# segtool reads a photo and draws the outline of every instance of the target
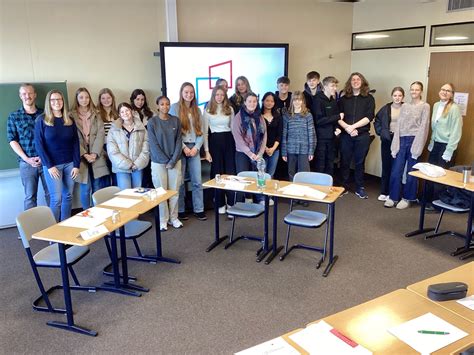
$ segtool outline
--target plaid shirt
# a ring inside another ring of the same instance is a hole
[[[43,109],[37,108],[37,111],[31,115],[26,113],[22,106],[20,109],[10,114],[7,123],[7,136],[8,142],[15,141],[19,143],[25,154],[29,157],[34,157],[38,156],[36,151],[34,139],[35,121],[38,116],[43,113]],[[17,161],[23,161],[19,156]]]

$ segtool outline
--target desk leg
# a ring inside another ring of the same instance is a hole
[[[206,252],[209,252],[217,246],[222,242],[228,238],[228,234],[222,237],[220,237],[219,218],[218,207],[219,209],[218,202],[218,189],[214,188],[214,204],[215,224],[215,237],[214,241],[210,244],[206,250]]]
[[[160,222],[159,205],[157,205],[153,210],[155,222],[155,228],[156,250],[156,255],[146,255],[145,258],[149,258],[151,260],[149,261],[158,262],[163,262],[179,264],[181,263],[181,261],[176,259],[165,257],[163,256],[162,251],[161,231],[160,226]]]
[[[262,247],[257,254],[257,259],[255,261],[260,262],[267,256],[270,251],[269,244],[269,196],[265,195],[264,198],[265,198],[265,202],[264,223],[264,234],[263,245]]]
[[[122,267],[124,266],[123,260],[125,260],[125,266],[124,271],[122,277],[120,275],[118,254],[117,249],[117,241],[116,232],[114,231],[110,234],[111,240],[111,255],[114,278],[114,282],[106,282],[96,289],[131,296],[140,297],[141,293],[131,290],[133,289],[128,283],[128,269],[126,259],[122,259]],[[121,240],[125,241],[125,232],[124,227],[120,227],[120,234]],[[122,254],[122,258],[124,249],[125,249],[125,258],[126,256],[126,250],[121,244]],[[122,284],[121,279],[121,277],[124,281]],[[143,291],[141,287],[139,291]]]
[[[338,258],[338,256],[334,254],[334,232],[335,210],[335,204],[334,202],[330,204],[329,209],[330,210],[329,215],[330,230],[329,243],[329,262],[324,271],[322,276],[327,277]]]
[[[423,188],[421,202],[420,208],[419,223],[418,229],[409,233],[405,234],[405,237],[412,237],[420,234],[424,234],[426,233],[434,230],[434,228],[424,228],[425,206],[426,208],[426,188],[427,188],[425,179],[424,181],[423,179]]]
[[[67,319],[67,323],[55,321],[51,321],[47,322],[48,325],[54,327],[67,330],[78,333],[92,336],[96,336],[98,333],[95,331],[88,329],[75,325],[73,315],[72,302],[70,290],[68,270],[67,267],[67,261],[65,249],[65,245],[61,243],[58,243],[60,260],[62,279],[66,312]]]
[[[273,198],[274,202],[273,223],[273,236],[272,247],[272,251],[268,257],[265,262],[266,265],[270,264],[272,261],[279,253],[283,248],[283,246],[278,247],[277,243],[278,223],[278,197],[274,196]]]
[[[463,260],[474,256],[474,246],[470,243],[472,243],[472,238],[473,226],[472,226],[474,210],[474,192],[471,192],[471,198],[470,209],[468,217],[466,233],[465,238],[465,243],[464,247],[459,248],[450,255],[455,256],[462,254],[466,254],[459,257]]]

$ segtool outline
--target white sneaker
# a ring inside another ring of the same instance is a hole
[[[389,197],[389,196],[382,194],[380,194],[377,199],[379,200],[377,201],[386,201]]]
[[[270,198],[269,201],[269,206],[273,206],[274,204],[274,202],[272,198]]]
[[[385,202],[384,205],[384,207],[391,208],[395,206],[395,202],[388,197]]]
[[[173,226],[175,229],[179,229],[179,228],[183,227],[183,223],[178,219],[173,220],[168,223]]]
[[[167,224],[166,222],[162,222],[161,224],[160,222],[160,231],[167,231]]]
[[[226,207],[225,205],[221,207],[219,207],[218,212],[220,214],[225,214],[226,212]]]
[[[408,200],[402,199],[401,199],[396,206],[396,208],[402,210],[400,209],[405,209],[409,207],[410,207],[410,202]]]

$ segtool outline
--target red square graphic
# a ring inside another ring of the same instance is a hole
[[[232,88],[233,86],[232,64],[232,60],[227,60],[229,61],[226,61],[209,66],[209,89],[212,90],[214,86],[211,78],[216,77],[222,78],[225,79],[228,83],[228,88]]]

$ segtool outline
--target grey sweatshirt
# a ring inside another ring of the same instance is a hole
[[[168,120],[162,120],[157,115],[148,120],[147,126],[151,158],[152,162],[163,164],[169,164],[173,168],[178,160],[181,156],[182,140],[180,120],[176,117],[170,115]]]

